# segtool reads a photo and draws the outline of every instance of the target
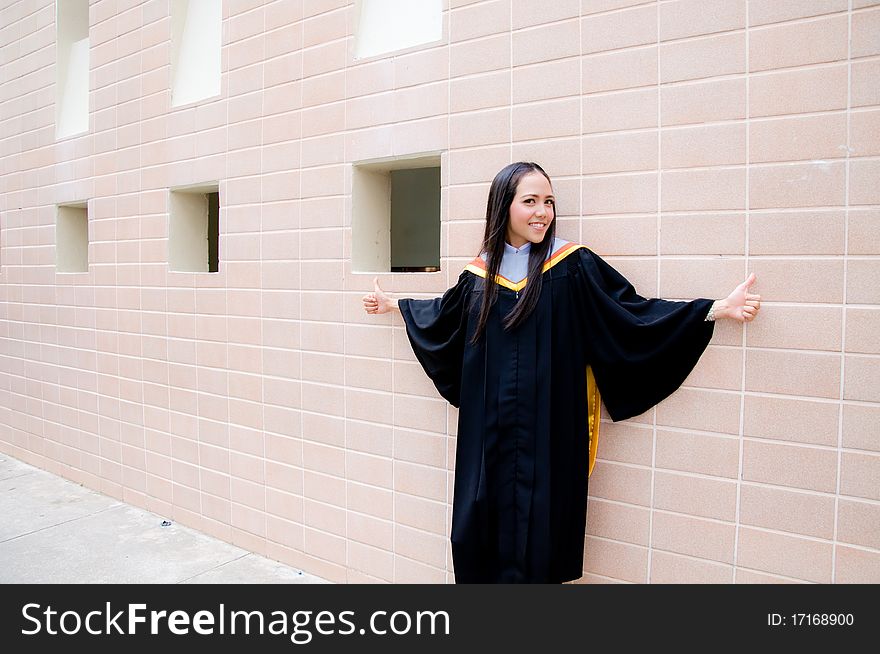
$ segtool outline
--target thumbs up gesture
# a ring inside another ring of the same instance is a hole
[[[756,316],[760,309],[760,303],[761,295],[749,293],[750,287],[756,282],[756,277],[755,273],[750,273],[747,279],[736,287],[730,295],[720,303],[722,305],[716,311],[716,315],[720,313],[725,317],[742,322],[751,322]]]
[[[390,298],[380,287],[378,281],[378,277],[374,277],[374,291],[362,297],[365,312],[369,314],[383,314],[397,308],[397,301]]]

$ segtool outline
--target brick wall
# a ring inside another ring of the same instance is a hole
[[[559,236],[589,245],[621,270],[643,295],[721,297],[754,270],[764,301],[759,319],[747,327],[720,322],[709,349],[682,389],[644,416],[620,423],[604,422],[588,513],[584,582],[880,582],[880,6],[871,0],[485,0],[445,0],[444,43],[353,61],[354,5],[346,0],[231,0],[224,3],[221,96],[171,109],[169,2],[156,0],[90,1],[90,130],[81,136],[55,141],[55,8],[50,0],[2,0],[0,9],[0,450],[129,502],[337,582],[452,582],[448,542],[456,418],[415,362],[398,316],[366,316],[359,303],[373,276],[350,272],[351,161],[442,150],[442,273],[379,275],[383,287],[397,294],[439,295],[479,248],[488,182],[509,161],[534,158],[552,175],[560,207]],[[218,179],[222,199],[219,274],[168,272],[168,188]],[[55,273],[55,204],[89,199],[90,272]]]

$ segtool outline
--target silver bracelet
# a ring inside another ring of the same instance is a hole
[[[713,302],[705,318],[705,321],[715,321],[715,302]]]

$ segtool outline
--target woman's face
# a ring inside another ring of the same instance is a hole
[[[544,175],[536,171],[524,175],[520,180],[517,186],[515,195],[510,207],[507,240],[510,245],[517,248],[522,247],[526,242],[539,243],[543,240],[555,215],[555,200],[550,183]]]

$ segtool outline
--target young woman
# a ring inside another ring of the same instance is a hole
[[[760,310],[760,296],[748,292],[756,277],[753,273],[724,300],[698,299],[686,302],[642,298],[622,275],[587,247],[555,238],[556,203],[549,177],[536,163],[518,162],[501,169],[490,186],[481,254],[467,266],[454,286],[439,299],[391,299],[374,280],[374,292],[362,297],[365,311],[376,315],[399,309],[415,354],[441,395],[459,410],[451,542],[456,582],[564,582],[582,576],[589,463],[598,436],[600,395],[612,420],[618,421],[643,413],[680,387],[710,341],[716,318],[750,322]]]

